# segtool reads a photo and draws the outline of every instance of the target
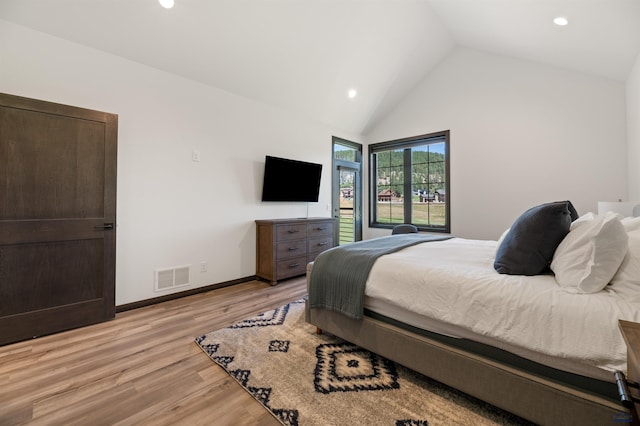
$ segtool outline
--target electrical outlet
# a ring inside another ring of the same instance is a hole
[[[193,150],[192,153],[192,161],[195,162],[200,162],[200,152],[197,150]]]
[[[207,272],[208,263],[206,261],[202,261],[201,263],[200,261],[200,272]]]

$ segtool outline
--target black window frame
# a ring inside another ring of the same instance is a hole
[[[450,160],[450,130],[443,131],[368,145],[369,199],[369,227],[374,228],[384,228],[391,229],[400,223],[379,222],[377,217],[378,189],[377,172],[378,166],[375,154],[386,151],[395,150],[404,150],[403,175],[403,194],[412,194],[412,177],[411,148],[438,143],[444,143],[445,151],[445,222],[444,226],[429,225],[413,223],[412,212],[412,196],[403,196],[404,222],[413,224],[421,231],[427,232],[450,233],[451,225]]]

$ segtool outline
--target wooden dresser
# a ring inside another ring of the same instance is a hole
[[[335,246],[335,218],[306,218],[302,219],[288,219],[256,220],[256,276],[266,280],[275,285],[279,280],[305,274],[307,264],[315,259],[317,255],[323,251]]]

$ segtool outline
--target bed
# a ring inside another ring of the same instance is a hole
[[[328,281],[339,281],[330,275],[351,248],[342,246],[308,266],[307,321],[322,330],[359,345],[439,381],[538,424],[610,424],[628,420],[628,412],[620,403],[614,377],[614,371],[626,371],[626,347],[618,328],[618,320],[640,321],[640,281],[632,276],[640,261],[640,218],[625,221],[608,216],[619,235],[618,248],[624,243],[624,254],[619,250],[612,265],[605,265],[597,257],[592,267],[596,275],[606,269],[613,270],[601,290],[558,283],[567,277],[560,269],[560,261],[553,260],[557,273],[548,271],[531,275],[497,273],[497,254],[505,242],[456,238],[436,239],[419,234],[411,236],[391,236],[354,244],[368,247],[389,244],[393,239],[419,240],[385,252],[374,260],[366,275],[360,313],[318,301],[317,290]],[[593,221],[606,221],[595,214],[570,223],[551,254],[574,253],[576,244],[589,245],[593,238],[585,243],[585,227],[596,227],[601,234],[608,225],[594,226]],[[357,281],[350,272],[338,286],[344,288],[346,280]],[[585,262],[573,260],[572,267]]]

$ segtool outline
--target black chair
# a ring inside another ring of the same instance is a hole
[[[419,233],[418,232],[418,230],[416,226],[409,224],[402,224],[394,226],[394,227],[392,231],[392,235],[399,234]]]

